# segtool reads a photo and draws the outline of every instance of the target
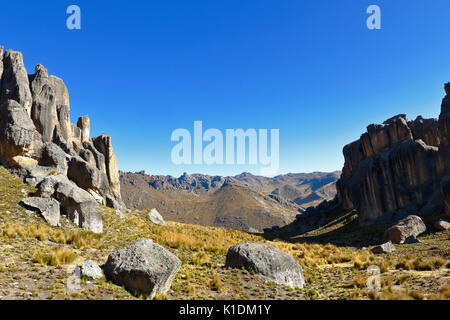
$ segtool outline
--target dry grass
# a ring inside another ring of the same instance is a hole
[[[406,257],[399,260],[395,266],[396,269],[408,270],[425,271],[431,271],[440,269],[445,266],[448,262],[444,259],[439,257],[435,257],[427,258],[420,257],[413,259],[409,259]]]
[[[168,300],[168,296],[167,293],[156,293],[154,300]]]
[[[198,265],[200,266],[205,265],[209,265],[211,261],[210,257],[204,252],[200,251],[201,252],[195,252],[192,256],[192,262],[194,265]]]
[[[211,289],[216,291],[219,293],[223,292],[222,291],[222,281],[219,275],[215,273],[213,273],[213,277],[209,284],[209,285]]]
[[[76,257],[76,252],[68,248],[58,248],[48,252],[42,251],[38,251],[34,253],[33,261],[40,264],[44,266],[59,266],[69,264],[74,261]]]

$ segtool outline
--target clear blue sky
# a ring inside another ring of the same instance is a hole
[[[70,91],[72,123],[83,114],[91,115],[92,136],[104,133],[111,134],[121,170],[132,171],[145,170],[149,173],[179,175],[185,172],[230,175],[246,171],[259,174],[259,166],[176,166],[171,163],[171,149],[176,144],[170,141],[171,132],[178,128],[193,129],[193,120],[202,120],[205,128],[280,128],[280,173],[339,170],[343,164],[342,147],[358,138],[368,124],[379,123],[396,114],[406,113],[411,120],[420,114],[426,117],[438,117],[443,92],[442,84],[450,79],[450,0],[388,0],[309,0],[275,0],[125,1],[3,1],[0,13],[0,44],[23,52],[28,73],[33,73],[35,64],[42,63],[53,74],[63,78]],[[66,28],[66,8],[71,4],[79,5],[82,11],[82,30],[72,32]],[[380,5],[382,12],[382,30],[367,30],[366,25],[366,8],[372,4]]]

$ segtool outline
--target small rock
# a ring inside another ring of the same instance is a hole
[[[152,208],[148,214],[148,216],[151,222],[158,225],[166,225],[164,220],[157,210],[154,208],[153,210]]]
[[[434,224],[434,228],[439,231],[444,231],[450,228],[450,223],[447,221],[441,219]]]
[[[82,262],[81,270],[81,274],[94,280],[102,279],[103,275],[103,274],[102,270],[95,261],[90,260],[86,260]]]
[[[375,254],[388,253],[393,253],[391,252],[395,251],[395,246],[391,243],[393,242],[389,241],[385,243],[374,247],[371,251]]]
[[[416,236],[410,235],[412,236],[407,237],[404,242],[406,244],[411,244],[420,243],[420,240],[415,237]]]

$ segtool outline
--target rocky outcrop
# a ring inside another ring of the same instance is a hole
[[[450,169],[450,102],[449,93],[450,85],[446,84],[447,95],[443,100],[439,119],[425,119],[419,116],[415,121],[408,121],[405,115],[398,115],[386,121],[382,124],[373,124],[367,127],[367,132],[362,135],[360,139],[344,147],[343,151],[345,162],[341,177],[337,183],[337,197],[340,206],[345,209],[356,209],[359,214],[360,224],[368,224],[374,221],[383,221],[398,220],[412,214],[425,215],[441,211],[445,208],[450,209],[449,173]]]
[[[239,243],[229,248],[226,258],[225,266],[235,268],[244,268],[249,269],[279,284],[288,286],[294,288],[303,288],[305,282],[302,269],[296,260],[289,254],[277,248],[270,245],[255,243]]]
[[[52,197],[60,201],[62,213],[67,215],[68,219],[83,229],[99,233],[103,232],[102,214],[97,202],[95,200],[90,193],[80,188],[73,182],[63,175],[56,175],[58,176],[48,175],[38,186],[37,196],[48,198]]]
[[[124,287],[137,296],[142,295],[152,300],[157,293],[164,293],[169,290],[172,282],[181,266],[181,261],[173,254],[161,246],[148,239],[142,239],[109,255],[108,259],[104,267],[105,276],[116,284]]]
[[[419,235],[426,231],[426,227],[424,223],[420,217],[412,215],[400,221],[395,225],[386,230],[383,237],[386,241],[390,241],[397,244],[404,243],[407,238],[411,237],[411,236],[415,238]]]
[[[113,151],[111,137],[104,135],[94,138],[90,138],[90,116],[82,116],[75,125],[70,122],[70,112],[69,93],[63,81],[57,77],[49,75],[48,70],[40,64],[36,66],[34,74],[28,75],[23,62],[22,53],[8,49],[4,55],[1,48],[0,57],[0,161],[14,173],[23,178],[29,185],[38,186],[51,175],[61,175],[68,178],[66,182],[58,184],[49,196],[56,199],[61,202],[61,211],[74,216],[72,218],[78,224],[91,230],[101,230],[101,216],[99,204],[121,209],[125,207],[121,198],[117,159]],[[58,197],[65,200],[60,201]]]

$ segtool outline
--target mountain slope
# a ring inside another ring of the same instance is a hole
[[[335,197],[335,182],[339,176],[340,172],[327,173],[293,174],[282,175],[272,178],[263,177],[245,173],[232,177],[210,176],[198,174],[192,175],[185,174],[178,178],[170,176],[151,176],[142,171],[137,173],[120,173],[122,196],[128,208],[142,210],[157,208],[164,218],[168,220],[211,226],[217,226],[243,230],[261,231],[265,228],[277,225],[285,225],[308,206],[317,204],[324,200],[329,200]]]

